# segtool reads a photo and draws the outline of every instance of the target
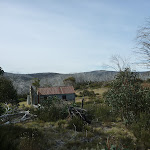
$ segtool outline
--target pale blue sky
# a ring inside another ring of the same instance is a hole
[[[105,64],[110,64],[109,60],[112,55],[119,55],[123,57],[130,57],[132,62],[136,59],[134,56],[133,49],[135,46],[135,40],[137,28],[144,23],[146,18],[150,16],[150,0],[0,0],[0,65],[6,72],[23,73],[50,72],[68,73],[77,72],[106,69],[102,66]]]

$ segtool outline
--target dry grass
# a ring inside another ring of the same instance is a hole
[[[75,100],[75,102],[82,102],[83,97],[76,97]],[[90,100],[88,96],[85,96],[84,99],[85,103],[86,102]]]
[[[57,148],[58,149],[65,149],[63,150],[69,149],[73,149],[75,148],[71,148],[75,145],[76,149],[80,149],[84,147],[93,147],[100,142],[100,143],[104,143],[107,138],[109,138],[110,142],[110,144],[114,144],[114,140],[116,144],[117,143],[121,143],[120,142],[128,146],[128,144],[132,145],[136,140],[133,134],[121,123],[113,123],[112,121],[108,127],[108,124],[104,124],[104,123],[96,127],[93,126],[94,124],[88,126],[87,132],[87,136],[86,133],[86,131],[80,132],[75,132],[74,130],[70,130],[68,129],[64,126],[63,128],[58,126],[58,123],[62,120],[60,120],[57,122],[45,122],[37,120],[28,122],[21,124],[23,123],[17,124],[25,128],[35,128],[42,132],[45,136],[46,139],[50,139],[47,141],[47,145],[52,148],[52,150]],[[85,142],[81,141],[84,140],[91,140],[89,144]],[[66,124],[67,122],[67,120],[63,120],[65,121]],[[60,142],[60,145],[57,144]]]
[[[94,91],[95,93],[99,93],[101,95],[109,89],[107,88],[100,88],[94,89],[88,88],[90,89],[86,89],[90,91]],[[78,95],[80,95],[78,94],[84,90],[76,90],[76,94]]]
[[[101,95],[108,90],[108,88],[104,88],[90,89],[91,88],[87,89],[90,91],[94,91],[94,92],[99,94],[100,95]],[[82,99],[84,98],[80,97],[76,97],[76,102],[82,102]],[[76,94],[79,95],[81,94],[79,93],[84,91],[83,90],[76,90]],[[89,97],[87,96],[84,97],[85,102],[88,101],[90,101]]]
[[[25,128],[35,128],[42,132],[44,136],[45,139],[48,139],[47,144],[49,148],[50,146],[52,150],[55,149],[59,149],[63,150],[70,149],[85,149],[87,146],[90,150],[92,146],[94,149],[95,147],[98,143],[105,143],[108,138],[110,142],[110,144],[118,144],[119,146],[119,143],[132,147],[133,145],[136,141],[136,139],[131,131],[130,131],[120,122],[103,122],[95,121],[87,127],[87,131],[77,132],[73,131],[75,130],[70,130],[67,128],[68,124],[68,120],[64,120],[59,120],[56,122],[44,122],[39,120],[35,120],[22,123],[20,123],[16,124]],[[97,97],[102,95],[106,90],[107,92],[107,88],[100,88],[98,89],[87,89],[89,90],[93,90],[95,93],[99,93],[101,95],[97,95]],[[24,105],[28,107],[31,107],[25,102],[20,102],[20,106]],[[80,102],[82,101],[82,97],[76,97],[76,102]],[[84,97],[85,101],[90,101],[89,97]],[[79,90],[76,93],[82,92],[80,91]],[[88,141],[87,143],[84,141]]]
[[[28,107],[30,107],[30,105],[27,105],[27,101],[22,101],[24,102],[19,102],[19,108]]]
[[[93,89],[93,90],[95,93],[99,93],[101,95],[109,89],[107,88],[100,88],[96,89]],[[88,89],[91,91],[92,89]]]

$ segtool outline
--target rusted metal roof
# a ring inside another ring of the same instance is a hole
[[[75,93],[73,86],[61,86],[59,87],[54,87],[42,88],[38,88],[38,94],[41,95],[50,95],[65,94],[70,94]]]

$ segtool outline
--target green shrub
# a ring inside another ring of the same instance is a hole
[[[108,91],[105,91],[102,95],[103,98],[105,99],[107,95]]]
[[[65,124],[67,124],[67,121],[65,120],[59,120],[57,124],[58,124],[58,128],[64,128]]]
[[[96,95],[94,91],[84,90],[82,91],[84,92],[80,92],[80,96],[84,96],[95,97]]]
[[[150,79],[149,78],[145,81],[149,83],[150,83]]]
[[[27,99],[25,98],[19,98],[18,101],[21,102],[27,101]]]
[[[29,94],[18,94],[18,99],[27,99],[27,95]]]
[[[74,90],[81,89],[87,89],[89,87],[87,82],[81,82],[83,83],[79,82],[81,83],[76,83],[74,87],[76,89]]]
[[[92,117],[92,119],[96,120],[95,119],[99,121],[106,122],[108,122],[115,121],[115,117],[114,113],[111,112],[111,107],[108,106],[104,104],[97,104],[95,105],[91,104],[84,107],[88,110],[89,115],[90,113]]]
[[[94,101],[96,104],[103,103],[104,103],[104,99],[102,98],[98,98],[94,99]]]
[[[150,114],[141,113],[139,118],[138,121],[139,122],[135,122],[131,125],[131,129],[136,137],[138,141],[137,140],[138,146],[142,146],[142,144],[145,149],[146,149],[150,148]]]
[[[75,103],[77,106],[81,106],[81,102],[77,102]]]
[[[110,82],[104,81],[94,81],[96,82],[90,81],[91,82],[88,81],[86,82],[82,82],[76,83],[74,87],[75,89],[76,90],[81,89],[81,90],[90,88],[93,89],[104,87],[110,87]]]
[[[18,102],[17,96],[17,92],[13,85],[13,82],[9,79],[6,78],[2,76],[0,76],[0,103],[5,103],[5,102],[13,104],[17,104]]]
[[[44,142],[42,133],[35,129],[32,129],[28,128],[28,129],[17,126],[10,125],[0,126],[0,149],[3,150],[43,150],[45,145],[46,140],[45,142]]]
[[[124,71],[120,71],[116,77],[116,79],[112,82],[111,87],[105,95],[105,99],[108,104],[112,107],[112,111],[121,116],[122,120],[127,124],[130,124],[135,121],[137,122],[141,112],[148,113],[146,114],[150,113],[150,105],[149,101],[150,97],[150,90],[142,87],[140,83],[138,81],[138,77],[136,73],[130,71],[130,69],[125,69]]]
[[[115,80],[112,82],[111,87],[106,94],[105,97],[106,102],[112,107],[112,111],[120,116],[127,126],[128,125],[132,130],[137,139],[139,145],[143,147],[139,149],[148,149],[150,146],[150,114],[150,101],[149,103],[150,95],[150,90],[147,88],[142,87],[141,82],[138,78],[137,74],[133,72],[130,71],[130,69],[125,69],[124,71],[120,71]]]
[[[2,115],[5,111],[4,107],[0,104],[0,115]]]
[[[37,115],[37,113],[38,109],[33,107],[34,106],[29,107],[28,110],[29,110],[31,114]]]
[[[52,97],[46,100],[43,100],[41,104],[41,107],[37,109],[35,114],[37,114],[37,115],[40,120],[47,121],[56,121],[60,119],[65,119],[68,115],[68,105],[63,103],[63,101],[62,101],[56,97]]]
[[[80,132],[83,131],[85,124],[85,123],[81,118],[77,117],[73,117],[68,123],[68,128],[71,129],[75,130]]]

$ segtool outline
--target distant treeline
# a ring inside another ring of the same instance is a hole
[[[76,89],[74,90],[82,89],[95,88],[108,87],[110,86],[111,81],[107,81],[95,82],[89,81],[91,82],[86,82],[76,83],[74,88]]]

